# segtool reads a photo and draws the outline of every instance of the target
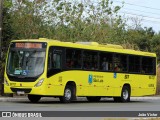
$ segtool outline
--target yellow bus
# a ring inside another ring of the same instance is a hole
[[[131,97],[138,96],[142,96],[155,95],[156,91],[156,54],[152,53],[132,50],[128,49],[124,49],[120,46],[107,44],[105,45],[99,44],[95,42],[79,42],[75,43],[69,42],[63,42],[56,40],[51,40],[42,38],[40,39],[13,40],[10,44],[6,61],[6,64],[4,76],[4,93],[8,93],[23,94],[28,95],[29,100],[34,103],[39,101],[43,97],[59,97],[60,101],[64,103],[68,103],[73,101],[78,97],[86,97],[88,101],[93,102],[98,102],[103,97],[113,97],[115,102],[129,102]]]

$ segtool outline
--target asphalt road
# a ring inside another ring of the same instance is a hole
[[[78,98],[77,101],[72,102],[74,103],[64,104],[59,102],[59,99],[55,98],[43,98],[37,103],[30,103],[28,99],[23,97],[21,98],[0,98],[0,111],[160,111],[160,97],[147,97],[135,98],[131,98],[131,102],[127,103],[115,103],[112,98],[103,98],[100,102],[92,103],[89,102],[85,99],[87,98]]]
[[[54,120],[51,117],[51,116],[55,118],[54,119],[55,120],[64,120],[64,116],[66,120],[94,120],[137,120],[138,118],[151,118],[147,120],[158,120],[157,117],[160,117],[160,97],[149,97],[131,98],[131,102],[127,103],[115,103],[112,98],[103,98],[100,102],[92,103],[88,102],[85,98],[78,98],[78,100],[73,102],[74,103],[64,104],[59,102],[59,99],[55,98],[43,98],[37,103],[30,103],[27,97],[10,98],[0,97],[0,116],[5,112],[11,112],[12,118],[16,120],[18,118],[14,116],[17,115],[12,113],[18,112],[16,113],[23,112],[29,112],[25,114],[27,114],[31,112],[40,112],[42,115],[42,117],[47,116],[47,120],[48,119]],[[152,114],[157,114],[157,116],[147,116],[147,115],[151,113]],[[139,117],[139,114],[146,114],[146,115],[146,116],[141,116]],[[121,117],[119,119],[119,116],[123,116]],[[65,113],[68,112],[70,113]],[[156,119],[151,119],[154,118]]]

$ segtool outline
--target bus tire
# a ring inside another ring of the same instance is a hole
[[[130,90],[128,86],[124,86],[122,89],[121,96],[121,102],[130,102]]]
[[[125,86],[122,88],[121,97],[114,97],[114,101],[117,102],[129,102],[130,100],[130,90],[128,86]]]
[[[90,96],[92,97],[86,97],[89,102],[99,102],[101,98],[102,97],[96,96],[97,97]]]
[[[59,97],[60,101],[60,102],[65,103],[70,103],[72,101],[73,95],[73,91],[72,86],[68,85],[65,87],[64,94],[64,95]]]
[[[41,99],[41,96],[37,95],[28,95],[28,99],[31,101],[29,102],[36,103]]]

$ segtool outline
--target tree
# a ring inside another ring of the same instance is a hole
[[[34,38],[38,38],[44,35],[44,22],[43,24],[44,16],[43,7],[46,6],[47,3],[43,0],[36,0],[32,1],[28,0],[14,0],[16,1],[12,1],[13,5],[11,9],[10,8],[10,12],[12,19],[12,27],[15,33],[12,39],[25,39]]]
[[[151,42],[151,51],[156,53],[158,58],[158,62],[160,62],[160,33],[156,34],[155,34],[152,39]]]
[[[12,1],[10,0],[6,0],[4,1],[3,10],[3,21],[2,19],[3,23],[2,25],[3,27],[2,35],[3,35],[2,39],[3,43],[2,41],[2,46],[5,47],[7,47],[8,43],[11,39],[14,34],[14,32],[12,28],[12,27],[11,23],[12,25],[11,14],[10,15],[9,11],[12,6]],[[7,48],[3,48],[5,49]]]
[[[3,15],[2,20],[2,45],[1,43],[2,47],[2,57],[0,61],[0,78],[1,76],[0,83],[4,82],[3,81],[3,77],[4,71],[5,61],[8,45],[8,44],[13,34],[13,31],[12,30],[10,18],[11,18],[9,12],[10,7],[11,9],[12,3],[11,5],[11,0],[7,0],[3,1],[3,10],[2,17]],[[2,95],[3,93],[3,85],[0,85],[1,93]]]

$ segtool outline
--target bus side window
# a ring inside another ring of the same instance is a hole
[[[98,53],[94,51],[85,50],[83,53],[83,68],[89,70],[98,70]]]
[[[56,69],[60,69],[61,67],[61,55],[57,53],[54,53],[53,56],[53,68]]]
[[[81,56],[81,50],[68,48],[66,50],[66,56],[65,67],[68,69],[74,69],[72,68],[76,69],[74,68],[79,69],[82,67],[82,56],[81,58],[82,54]]]
[[[111,53],[107,53],[101,52],[100,55],[100,70],[107,71],[112,71],[113,69],[112,63],[113,61],[113,54]]]
[[[154,68],[155,70],[155,66],[154,63],[155,65],[154,60],[155,62],[154,58],[150,57],[142,57],[142,71],[140,71],[144,74],[152,74],[150,75],[154,74],[155,74]]]
[[[129,72],[134,73],[141,73],[142,69],[141,71],[141,57],[139,56],[134,55],[136,56],[132,55],[130,55],[129,58],[128,62],[129,60]],[[143,72],[144,72],[144,71],[143,70]]]
[[[102,70],[107,71],[108,71],[108,60],[107,62],[106,57],[103,58],[102,66]]]

